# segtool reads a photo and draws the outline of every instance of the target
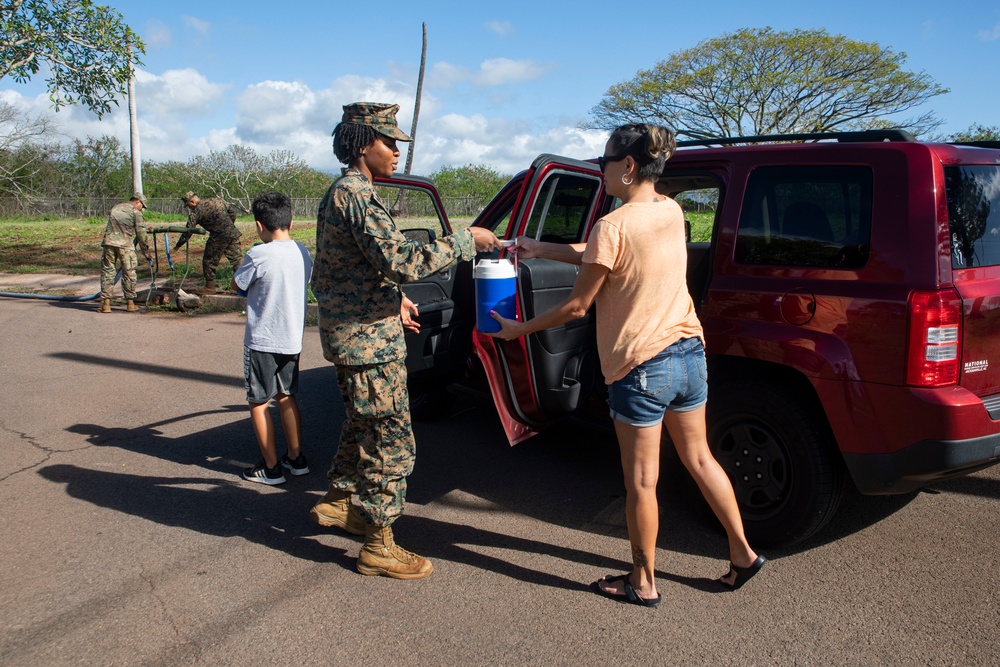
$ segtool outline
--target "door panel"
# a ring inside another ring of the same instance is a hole
[[[537,332],[527,337],[527,349],[539,418],[549,418],[564,415],[582,406],[589,397],[595,382],[600,380],[596,349],[594,309],[588,314],[557,327]],[[519,293],[523,295],[522,306],[525,320],[565,301],[570,295],[580,267],[550,260],[536,259],[523,261],[519,275]]]

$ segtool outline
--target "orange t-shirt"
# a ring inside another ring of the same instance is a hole
[[[607,267],[610,272],[596,297],[597,343],[603,373],[608,384],[620,379],[640,364],[652,358],[670,345],[684,338],[697,337],[703,341],[703,333],[686,285],[687,250],[685,241],[683,212],[674,200],[625,204],[598,220],[589,238],[582,261]]]

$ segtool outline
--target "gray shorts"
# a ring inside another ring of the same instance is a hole
[[[266,403],[279,394],[294,395],[297,390],[299,371],[299,354],[292,355],[257,351],[244,346],[244,373],[247,402],[253,404]]]

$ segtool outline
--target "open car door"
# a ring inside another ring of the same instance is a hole
[[[433,388],[442,387],[454,376],[461,374],[471,350],[472,313],[462,303],[468,300],[456,294],[456,285],[471,285],[471,263],[463,262],[446,270],[403,286],[403,293],[418,306],[419,333],[406,332],[407,357],[406,362],[411,398],[432,395]],[[451,233],[452,229],[437,191],[429,180],[419,177],[395,174],[390,179],[376,178],[375,183],[379,195],[389,207],[397,226],[408,238],[418,243],[430,243]]]
[[[513,445],[533,435],[552,420],[568,415],[584,406],[603,385],[596,348],[594,315],[593,310],[582,318],[512,341],[503,341],[473,329],[472,339],[473,351],[482,363],[509,442]],[[551,155],[538,156],[524,176],[518,189],[508,192],[506,204],[494,201],[473,224],[491,229],[504,239],[524,235],[543,241],[568,244],[585,242],[592,225],[612,204],[604,192],[602,176],[595,164]],[[576,265],[542,259],[530,259],[517,262],[517,319],[524,321],[565,300],[570,294],[579,269]]]

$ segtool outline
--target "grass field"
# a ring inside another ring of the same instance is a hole
[[[106,222],[102,219],[92,218],[85,220],[54,221],[36,220],[0,220],[0,272],[15,273],[52,273],[76,275],[90,275],[99,273],[102,250],[100,244]],[[202,257],[206,235],[194,235],[188,244],[179,251],[172,251],[175,272],[184,273],[188,262],[192,265],[189,277],[200,278]],[[687,216],[691,223],[693,241],[709,241],[714,213],[691,213]],[[315,246],[315,221],[294,221],[292,228],[292,237],[314,252]],[[151,213],[145,217],[151,227],[184,224],[183,216],[168,216]],[[244,249],[257,240],[254,222],[241,219],[236,224],[243,234]],[[159,275],[166,278],[170,271],[164,251],[164,235],[156,235],[156,243],[159,255]],[[224,260],[218,280],[227,285],[232,273]],[[452,219],[453,228],[465,228],[472,219]],[[171,248],[176,241],[178,234],[168,234]]]

